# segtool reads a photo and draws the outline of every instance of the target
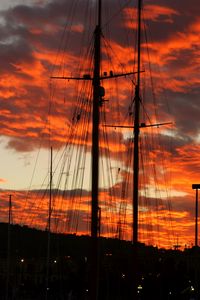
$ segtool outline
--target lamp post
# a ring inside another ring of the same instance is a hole
[[[192,189],[195,189],[196,191],[196,198],[195,213],[195,247],[199,246],[198,245],[198,191],[200,188],[200,184],[192,184]]]

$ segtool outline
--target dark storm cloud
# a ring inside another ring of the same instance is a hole
[[[10,114],[2,113],[1,118],[4,128],[0,129],[4,135],[13,136],[14,140],[10,142],[8,146],[23,150],[22,145],[27,137],[32,145],[35,138],[31,137],[31,133],[38,135],[44,125],[41,121],[46,119],[48,93],[46,85],[40,84],[38,80],[44,78],[48,80],[53,61],[51,57],[52,53],[56,53],[62,36],[63,28],[67,23],[66,32],[70,30],[71,15],[73,15],[72,31],[70,36],[70,53],[78,54],[78,45],[82,40],[82,24],[92,35],[95,16],[95,6],[92,0],[89,7],[85,6],[87,1],[56,0],[45,3],[41,6],[33,5],[18,5],[0,13],[2,25],[0,29],[0,54],[2,58],[0,64],[0,73],[12,78],[1,85],[1,110]],[[162,0],[156,2],[152,1],[144,1],[144,6],[147,6],[146,12],[148,25],[148,32],[150,32],[152,41],[156,43],[154,48],[150,49],[150,53],[156,56],[152,64],[160,66],[161,72],[165,74],[165,79],[161,77],[162,89],[166,92],[172,115],[175,119],[176,133],[172,138],[175,149],[191,143],[198,134],[200,126],[199,115],[199,98],[198,63],[199,59],[198,34],[198,28],[191,28],[194,24],[198,25],[198,19],[200,11],[198,0],[186,1],[172,1]],[[120,6],[118,2],[112,0],[103,2],[103,12],[108,13],[103,18],[103,34],[107,39],[108,25],[110,25],[110,34],[114,42],[119,43],[125,47],[132,31],[125,29],[124,21],[127,17],[125,13],[120,18]],[[52,113],[54,117],[58,115],[64,117],[67,110],[60,102]],[[126,100],[120,102],[120,111],[126,111],[128,104]],[[127,55],[121,59],[132,61],[133,57]],[[114,136],[110,133],[112,141],[111,152],[115,141]],[[159,102],[160,110],[164,109],[163,103]],[[39,125],[34,128],[33,121]],[[178,156],[177,152],[173,149],[173,153]],[[89,18],[85,18],[87,10]],[[46,53],[48,53],[49,57],[43,57]],[[28,150],[24,143],[24,150]],[[122,90],[123,96],[127,94]],[[33,120],[29,125],[28,120]],[[166,144],[169,143],[166,136]],[[15,75],[16,83],[14,80],[13,75]],[[171,81],[175,82],[170,85]],[[26,126],[22,125],[27,122]],[[69,42],[68,38],[65,42]],[[121,53],[117,53],[119,57]],[[171,121],[170,117],[167,121]]]
[[[92,25],[91,22],[87,24],[87,20],[84,19],[84,12],[86,12],[86,7],[84,0],[72,5],[73,1],[68,1],[61,0],[57,1],[52,1],[43,6],[33,6],[19,5],[7,11],[2,12],[1,14],[4,18],[6,23],[6,28],[10,27],[13,31],[13,34],[20,34],[21,29],[21,35],[27,38],[27,32],[30,28],[39,29],[44,31],[41,35],[37,36],[42,43],[42,37],[44,37],[43,41],[47,43],[51,43],[48,34],[45,39],[45,30],[52,28],[56,25],[57,33],[62,30],[70,16],[73,12],[74,17],[73,22],[76,24],[85,24],[85,20],[88,27]],[[198,7],[198,5],[195,6],[195,0],[193,0],[194,4],[189,6],[184,1],[181,5],[166,1],[162,1],[156,4],[158,5],[173,8],[177,13],[172,16],[173,22],[170,23],[162,22],[162,17],[156,21],[151,21],[152,32],[156,34],[158,39],[159,33],[163,39],[166,39],[169,35],[171,33],[184,31],[191,22],[192,7]],[[114,22],[115,31],[113,31],[116,40],[119,40],[122,36],[123,31],[122,30],[124,18],[118,18],[120,6],[117,5],[113,6],[113,0],[103,3],[103,7],[107,12],[107,16],[104,21],[105,24],[110,23],[110,18],[112,18],[112,22]],[[95,17],[95,4],[89,7],[93,7],[90,12],[94,23]],[[155,1],[147,1],[146,5],[155,5]],[[195,10],[193,17],[195,20],[195,14],[198,16],[198,10]],[[162,30],[161,30],[157,23],[162,23]],[[116,18],[112,17],[116,14]],[[53,36],[56,40],[56,35]],[[93,29],[89,28],[92,32]],[[30,31],[29,33],[31,38]]]
[[[16,73],[18,71],[16,66],[14,65],[23,61],[24,62],[26,61],[30,63],[33,61],[32,52],[32,50],[28,43],[23,39],[22,39],[19,34],[19,38],[15,38],[15,37],[11,35],[10,37],[10,41],[4,42],[0,45],[0,56],[4,58],[1,62],[1,74],[4,74],[5,72]]]
[[[198,16],[200,11],[199,2],[198,0],[193,0],[189,2],[186,0],[181,1],[181,6],[179,0],[169,0],[171,1],[165,0],[160,0],[159,3],[159,5],[169,6],[169,7],[173,8],[181,13],[181,14],[186,15],[193,16],[194,19],[196,15],[197,16]],[[152,0],[147,0],[146,2],[152,4],[156,2]]]
[[[194,138],[199,134],[200,130],[200,117],[199,119],[200,111],[200,104],[199,99],[200,91],[200,87],[196,87],[191,90],[188,86],[188,92],[182,92],[184,93],[176,92],[178,93],[170,92],[168,94],[168,98],[173,99],[171,104],[171,109],[172,113],[176,118],[175,125],[177,129],[177,141],[175,141],[175,145],[179,140],[179,143],[191,143]]]
[[[193,199],[190,195],[188,195],[181,197],[172,198],[171,200],[172,206],[174,211],[181,212],[187,212],[189,217],[194,218],[195,214],[195,193],[193,193],[194,195]]]
[[[157,41],[164,42],[166,39],[171,37],[171,35],[175,35],[179,32],[184,32],[191,23],[191,15],[186,15],[188,14],[179,9],[181,8],[180,2],[178,6],[173,5],[172,1],[160,1],[156,4],[160,6],[161,7],[167,7],[173,9],[175,13],[170,17],[171,21],[167,22],[165,20],[166,16],[163,18],[162,16],[156,19],[157,20],[152,20],[150,19],[145,21],[148,30],[150,34],[151,35],[147,37],[150,41],[152,39]],[[150,4],[153,5],[155,4],[155,1],[150,1]],[[162,27],[161,27],[157,24],[162,24]],[[188,6],[187,9],[188,11]]]
[[[0,38],[3,45],[5,44],[2,54],[6,55],[10,59],[9,64],[14,58],[17,60],[22,59],[26,60],[31,58],[31,51],[39,46],[39,45],[55,51],[58,49],[59,40],[61,39],[61,34],[67,22],[70,23],[68,19],[71,13],[73,13],[72,9],[71,9],[73,1],[53,1],[43,6],[33,6],[19,5],[8,10],[0,13],[1,18],[4,20],[0,30]],[[78,24],[83,22],[83,15],[82,13],[85,9],[85,5],[82,0],[79,5],[79,10],[77,10],[75,4],[73,9]],[[76,47],[76,39],[80,34],[76,32],[74,39],[74,43]]]
[[[194,204],[191,189],[191,181],[198,182],[200,160],[199,156],[200,148],[196,139],[200,132],[200,96],[199,79],[200,45],[199,34],[200,22],[199,18],[200,12],[199,0],[162,0],[158,1],[144,0],[149,52],[152,66],[152,73],[159,82],[157,96],[159,122],[174,121],[174,129],[161,129],[162,134],[159,139],[156,135],[154,142],[146,148],[152,156],[150,163],[160,167],[162,162],[162,155],[166,155],[166,168],[172,168],[172,194],[170,198],[171,204],[166,200],[156,199],[150,194],[146,197],[141,198],[142,205],[147,204],[150,211],[165,215],[171,205],[172,221],[179,227],[189,221],[192,223],[194,214]],[[53,0],[55,1],[44,1],[43,5],[19,5],[0,12],[0,76],[0,109],[1,134],[10,138],[7,147],[14,149],[19,152],[30,151],[38,147],[38,139],[43,138],[43,147],[48,147],[49,133],[44,127],[47,117],[49,92],[48,87],[50,72],[55,61],[56,54],[61,42],[67,58],[66,72],[70,73],[73,67],[77,64],[80,44],[86,45],[91,39],[93,33],[96,8],[93,1]],[[128,45],[134,49],[136,35],[132,31],[136,17],[134,8],[129,15],[120,9],[126,1],[105,0],[103,4],[103,44],[107,44],[107,50],[115,50],[114,58],[117,63],[133,68],[134,50],[122,52]],[[60,120],[71,123],[72,115],[68,115],[74,106],[73,97],[72,82],[68,82],[65,88],[67,101],[64,102],[62,91],[58,95],[51,114],[54,121],[52,130],[55,134],[55,146],[60,147],[64,144],[67,126],[63,132]],[[111,129],[108,134],[111,157],[119,160],[118,143],[123,144],[122,154],[127,155],[130,144],[123,136],[123,131],[117,135]],[[122,191],[125,184],[124,180],[128,171],[124,166],[117,174],[122,179],[114,188],[115,195],[119,196],[118,203],[125,204],[131,203],[131,189],[129,189],[128,201],[122,198]],[[119,81],[119,94],[124,97],[119,102],[119,110],[122,115],[126,115],[131,101],[130,96]],[[91,196],[87,190],[65,191],[64,202],[68,202],[71,195],[84,196],[83,204],[87,206]],[[114,107],[110,103],[117,101],[114,94],[111,100],[105,103],[105,109],[109,114],[109,122],[116,121],[118,116],[111,113]],[[19,191],[15,203],[16,210],[22,213],[25,196],[24,191]],[[113,192],[101,189],[101,200],[111,198]],[[35,190],[30,193],[30,199],[41,198],[44,192]],[[155,188],[152,174],[149,171],[147,183],[150,190]],[[80,207],[79,215],[81,219],[86,218],[86,211]],[[39,212],[43,217],[43,223],[46,223],[46,207]],[[166,104],[162,98],[167,98],[170,110],[166,112]],[[150,117],[150,123],[154,121],[148,106],[146,111]],[[5,210],[7,196],[10,191],[6,191],[6,195],[3,201],[3,205]],[[143,36],[143,49],[147,58],[145,40]],[[88,38],[81,32],[85,29],[90,33]],[[131,1],[130,8],[136,7],[136,1]],[[165,168],[161,168],[159,176],[163,176]],[[106,149],[107,145],[101,145],[102,153]],[[165,225],[159,224],[160,228],[166,229]],[[161,142],[162,147],[158,148],[157,142]],[[130,17],[134,19],[129,25]],[[57,64],[56,71],[60,68]],[[144,88],[149,91],[149,86]],[[146,98],[151,98],[148,93]],[[63,195],[63,190],[58,193]],[[63,33],[65,27],[65,39]],[[104,51],[103,57],[107,56]],[[54,190],[53,195],[58,192]]]
[[[21,72],[19,64],[23,62],[32,65],[37,59],[33,54],[52,50],[56,52],[60,39],[62,35],[63,27],[70,18],[70,14],[74,14],[73,26],[76,25],[85,24],[84,13],[87,9],[84,1],[79,1],[78,6],[71,1],[52,1],[40,6],[35,6],[18,5],[6,11],[1,11],[1,16],[4,20],[1,27],[0,32],[1,45],[0,49],[1,63],[1,73],[16,74],[17,78],[30,80],[35,74]],[[170,22],[167,22],[167,12],[159,15],[154,19],[151,20],[151,15],[148,15],[149,30],[153,35],[153,40],[158,43],[163,42],[159,47],[165,47],[166,42],[176,38],[177,33],[184,32],[187,34],[188,27],[198,19],[199,11],[199,6],[196,0],[190,2],[182,1],[180,6],[179,1],[169,1],[163,0],[156,4],[155,1],[144,1],[144,5],[149,6],[153,5],[152,12],[160,9],[158,7],[171,9]],[[177,139],[176,144],[178,144],[190,142],[191,136],[198,134],[199,122],[198,114],[199,110],[198,101],[199,89],[196,81],[196,88],[193,87],[194,81],[193,77],[184,92],[168,92],[168,97],[172,110],[172,114],[176,116],[176,125],[179,133],[183,138]],[[197,60],[198,50],[198,46],[186,49],[181,47],[173,50],[165,55],[167,69],[171,74],[174,80],[185,83],[185,73],[192,68],[192,74],[196,73],[198,69]],[[103,5],[103,9],[108,11],[107,17],[103,21],[103,28],[106,38],[106,28],[105,23],[111,25],[111,19],[116,27],[114,31],[111,26],[111,31],[114,35],[115,41],[120,42],[123,46],[127,37],[120,33],[124,32],[123,18],[118,17],[120,6],[113,6],[113,1],[106,1]],[[33,113],[35,103],[40,103],[43,112],[44,105],[44,99],[46,96],[43,86],[37,87],[26,83],[22,85],[25,90],[27,106],[23,107],[23,112],[28,113],[29,108]],[[10,101],[2,102],[2,109],[8,109],[11,113],[15,113],[19,114],[22,109],[17,102],[20,101],[20,95],[12,97],[8,97]],[[78,51],[78,44],[80,40],[81,32],[75,30],[71,36],[73,41],[70,40],[71,50],[74,53]],[[41,63],[45,70],[49,70],[51,66],[50,62],[42,58]],[[88,28],[92,33],[93,29],[89,27],[94,20],[95,5],[90,10],[92,22],[87,24]],[[186,122],[188,115],[194,116],[189,122]],[[28,99],[35,99],[30,101],[30,105],[28,105]],[[188,75],[188,83],[190,79],[190,72]],[[31,131],[34,129],[30,126]]]

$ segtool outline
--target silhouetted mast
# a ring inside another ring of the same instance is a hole
[[[102,8],[102,1],[98,0],[98,18],[96,27],[94,33],[94,54],[93,61],[94,69],[92,78],[89,76],[78,77],[68,76],[52,76],[53,79],[74,80],[80,81],[91,80],[93,87],[93,98],[92,131],[92,170],[91,213],[91,246],[90,263],[91,267],[90,274],[90,285],[89,292],[90,300],[97,300],[98,296],[98,283],[99,279],[98,260],[98,238],[100,235],[100,219],[99,215],[100,211],[98,194],[99,184],[99,134],[100,106],[102,103],[104,95],[104,89],[101,85],[100,82],[107,79],[114,78],[131,75],[138,72],[132,72],[121,74],[114,74],[110,71],[110,75],[101,76],[101,30]],[[139,99],[139,92],[134,97]],[[138,102],[138,116],[139,114],[139,101],[135,100]],[[139,76],[137,86],[139,87]],[[140,72],[140,65],[138,69]],[[140,60],[139,56],[138,58],[139,62]]]
[[[134,141],[133,164],[133,197],[132,201],[133,201],[132,205],[133,209],[132,224],[132,232],[133,254],[133,262],[132,260],[133,265],[132,290],[133,293],[131,298],[136,300],[138,297],[137,291],[138,281],[138,228],[139,194],[139,145],[140,123],[140,104],[141,100],[140,93],[140,82],[141,60],[141,14],[142,0],[138,0],[138,21],[137,28],[138,26],[137,39],[137,80],[135,88],[135,93],[134,100],[135,104],[134,119],[134,127],[133,131],[134,135]]]
[[[94,36],[95,34],[94,49],[94,63],[93,86],[93,118],[92,122],[93,126],[92,133],[92,211],[91,232],[91,236],[95,238],[98,236],[98,190],[99,168],[99,118],[100,96],[100,68],[101,50],[100,52],[101,42],[101,0],[99,0],[98,24],[95,29]]]
[[[195,209],[195,247],[198,247],[198,205],[199,207],[198,202],[198,191],[200,188],[200,184],[192,184],[192,189],[195,189],[196,190],[196,194]]]
[[[9,203],[8,220],[8,228],[7,245],[7,270],[6,287],[6,295],[5,299],[8,300],[9,298],[9,291],[10,275],[10,242],[11,228],[12,212],[12,199],[10,194],[9,196]]]
[[[91,270],[90,294],[90,299],[94,300],[98,299],[98,282],[99,278],[98,263],[98,230],[99,226],[98,213],[99,201],[98,197],[99,167],[99,118],[100,96],[100,75],[101,53],[101,8],[102,2],[99,0],[98,3],[98,23],[95,29],[94,36],[94,61],[93,84],[93,102],[92,131],[92,197],[91,220],[91,237],[92,241],[91,265]]]
[[[50,153],[50,171],[49,188],[49,199],[48,214],[48,218],[47,231],[48,235],[47,246],[47,255],[46,272],[46,295],[45,299],[47,300],[48,299],[49,289],[49,271],[50,253],[50,245],[51,225],[51,221],[52,203],[52,169],[53,151],[51,146]]]
[[[140,93],[140,83],[141,61],[141,18],[142,0],[138,0],[138,27],[137,48],[137,81],[135,89],[135,95],[134,99],[135,103],[134,126],[134,146],[133,173],[133,226],[133,235],[132,240],[133,244],[137,244],[138,242],[138,202],[139,180],[139,132],[140,124],[139,126],[140,118],[140,100],[141,102]]]

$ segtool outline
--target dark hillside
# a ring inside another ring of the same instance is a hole
[[[12,225],[10,235],[10,267],[8,273],[7,247],[8,225],[0,222],[0,299],[5,299],[6,287],[6,282],[9,282],[9,299],[36,300],[45,299],[46,282],[47,250],[47,232],[29,228],[26,226]],[[174,299],[190,299],[194,296],[199,300],[200,268],[200,252],[199,248],[187,249],[184,251],[165,250],[139,244],[138,249],[138,258],[137,258],[139,274],[138,293],[140,299],[157,299],[161,300]],[[90,237],[86,236],[82,236],[58,234],[51,234],[50,251],[49,276],[49,299],[88,299],[87,295],[88,291],[88,271],[90,267],[89,261]],[[100,300],[124,300],[129,299],[133,273],[132,255],[133,251],[131,243],[114,239],[100,238],[99,245],[100,252],[99,256],[100,266],[99,280],[100,288]]]

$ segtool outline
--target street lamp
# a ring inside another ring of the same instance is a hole
[[[200,188],[200,184],[192,184],[192,189],[195,189],[196,191],[196,199],[195,214],[195,247],[199,246],[198,245],[198,191]]]

